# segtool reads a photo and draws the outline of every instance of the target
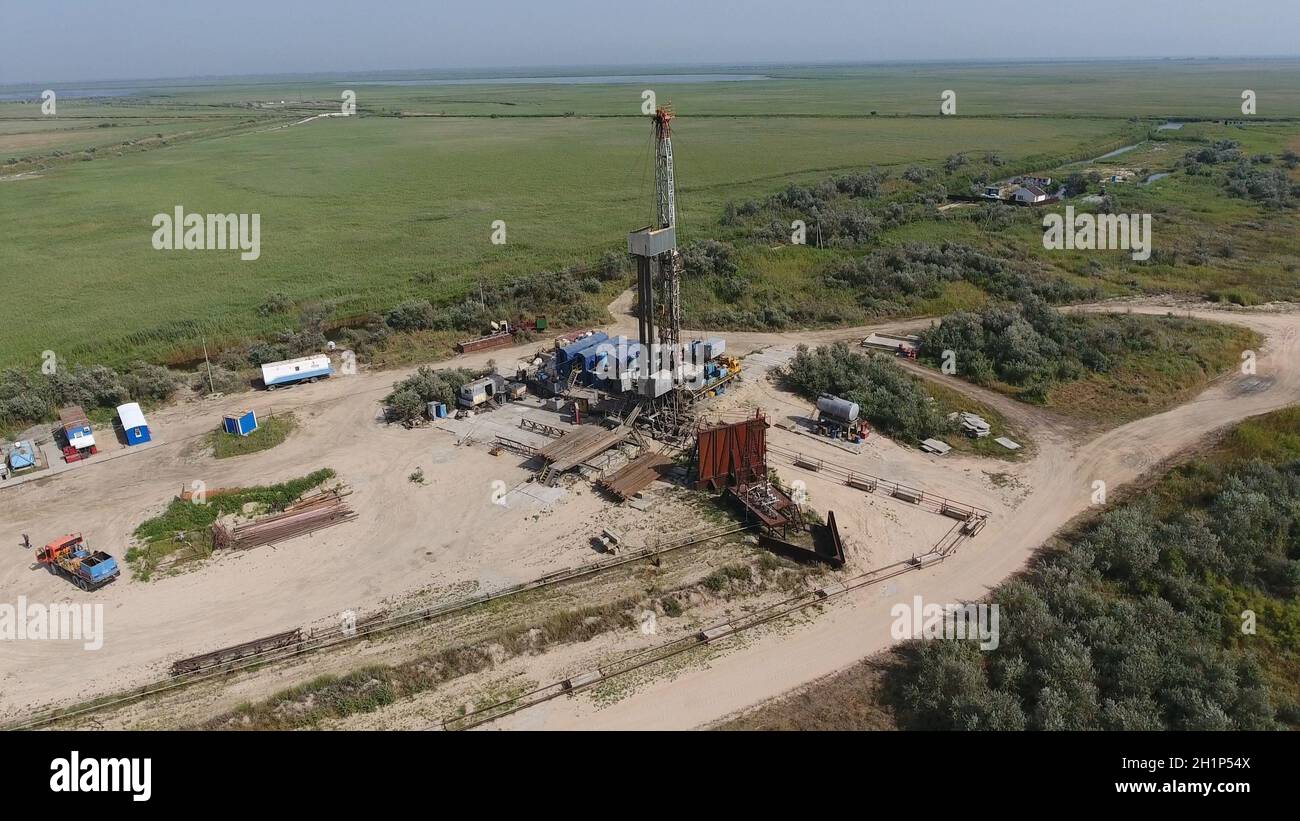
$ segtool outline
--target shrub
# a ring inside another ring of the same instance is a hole
[[[435,327],[436,317],[434,309],[429,300],[415,299],[406,301],[389,310],[385,317],[386,324],[396,330],[406,331],[427,330]]]
[[[1193,472],[1205,474],[1209,484],[1183,495],[1169,514],[1158,514],[1155,494],[1104,515],[1061,550],[1051,552],[1023,578],[1003,584],[991,596],[1003,614],[997,648],[980,653],[975,642],[921,641],[905,649],[902,664],[889,672],[891,690],[899,695],[900,726],[911,729],[1114,729],[1119,730],[1278,729],[1280,722],[1297,722],[1287,681],[1270,682],[1258,659],[1273,657],[1287,663],[1300,567],[1285,536],[1300,527],[1300,462],[1276,466],[1253,460],[1223,475],[1220,468],[1202,462]],[[1238,613],[1247,607],[1270,612],[1269,626],[1243,650]]]
[[[424,416],[427,403],[436,401],[451,404],[455,404],[457,392],[460,386],[478,377],[476,373],[462,369],[450,369],[437,371],[427,366],[421,366],[416,373],[394,385],[393,391],[383,400],[386,418],[390,421],[411,424]]]
[[[728,276],[736,273],[738,268],[733,259],[735,249],[728,243],[711,240],[704,240],[691,243],[682,250],[684,272],[689,276]]]
[[[211,375],[207,369],[203,369],[191,376],[191,384],[194,390],[201,395],[207,395],[214,392],[219,393],[234,393],[251,388],[249,382],[235,371],[219,365],[214,365],[211,369]]]
[[[95,407],[115,407],[128,399],[128,393],[119,376],[114,370],[105,366],[78,366],[71,370],[61,369],[48,377],[53,401],[59,406],[76,404],[88,409]]]
[[[3,371],[0,375],[0,419],[10,422],[35,421],[46,418],[51,412],[49,391],[46,380],[38,380],[22,370],[14,368]]]
[[[597,266],[597,274],[601,280],[608,281],[622,278],[628,273],[628,260],[626,256],[615,251],[607,251],[601,258]]]
[[[142,362],[135,362],[121,380],[129,395],[134,399],[157,403],[164,402],[171,398],[181,381],[181,377],[163,366]]]
[[[859,404],[860,413],[878,430],[905,441],[917,442],[948,430],[951,426],[918,380],[904,370],[890,356],[876,355],[868,356],[852,350],[844,342],[811,350],[805,345],[800,345],[788,368],[788,377],[794,389],[811,401],[826,392]]]
[[[275,292],[268,295],[264,301],[258,306],[257,311],[259,315],[264,317],[287,312],[291,305],[291,300],[284,294],[279,292]]]
[[[842,262],[824,271],[821,276],[823,285],[832,288],[850,288],[859,292],[859,303],[867,312],[880,315],[903,313],[923,301],[941,296],[948,283],[967,281],[993,295],[1018,301],[1034,294],[1051,302],[1080,301],[1094,297],[1100,292],[1094,287],[1080,287],[1061,280],[1034,274],[1026,264],[993,256],[963,244],[945,242],[937,245],[914,243],[879,250],[862,257]]]

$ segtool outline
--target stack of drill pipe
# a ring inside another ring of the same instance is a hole
[[[662,454],[650,452],[642,454],[613,474],[598,481],[599,485],[621,498],[626,499],[636,495],[662,476],[664,467],[671,464],[672,460]]]
[[[343,497],[351,494],[351,489],[336,488],[322,491],[312,496],[303,498],[287,506],[283,512],[292,512],[327,505],[340,503]]]
[[[311,497],[301,500],[289,506],[282,512],[245,524],[227,528],[218,523],[213,525],[214,545],[219,548],[243,549],[280,541],[313,532],[322,528],[355,518],[356,514],[342,501],[346,493],[339,491],[326,491]]]
[[[580,463],[585,462],[620,443],[631,434],[631,429],[621,426],[610,431],[593,425],[584,425],[567,432],[563,437],[555,440],[539,450],[540,455],[559,472],[568,470]]]

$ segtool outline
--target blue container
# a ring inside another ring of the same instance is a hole
[[[247,436],[258,428],[258,421],[255,413],[252,409],[233,414],[229,414],[223,417],[223,430],[228,433],[241,436]]]
[[[116,561],[113,557],[105,555],[97,563],[91,564],[84,560],[91,555],[85,550],[81,550],[76,553],[83,561],[79,567],[80,574],[89,581],[96,584],[101,583],[117,575],[119,571]]]
[[[565,365],[578,354],[585,350],[608,340],[608,335],[603,332],[598,332],[557,350],[556,357],[556,365]]]
[[[138,403],[132,402],[117,406],[117,412],[127,446],[138,445],[150,441],[151,437],[147,421]]]
[[[34,465],[35,461],[35,450],[32,441],[19,441],[14,444],[9,454],[8,460],[11,468],[16,470],[30,467]]]

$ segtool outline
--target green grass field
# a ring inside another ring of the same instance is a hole
[[[0,161],[13,160],[0,175],[0,279],[14,318],[0,330],[0,366],[36,367],[42,351],[53,350],[66,361],[120,364],[137,358],[189,362],[202,338],[215,348],[292,327],[294,312],[262,318],[255,310],[269,292],[282,292],[295,302],[324,301],[337,321],[414,297],[437,299],[477,292],[479,283],[593,262],[604,251],[623,249],[625,233],[649,221],[653,180],[649,126],[639,114],[641,85],[411,86],[354,84],[362,115],[405,113],[449,116],[365,116],[282,127],[315,113],[337,110],[344,79],[143,89],[138,97],[60,101],[58,118],[43,118],[31,103],[0,103]],[[1300,61],[1242,62],[1202,61],[1033,66],[927,66],[763,70],[772,80],[654,85],[661,103],[671,101],[679,113],[675,134],[681,240],[713,237],[723,205],[848,170],[938,162],[956,152],[997,152],[1010,163],[1045,164],[1097,154],[1127,142],[1157,120],[1129,123],[1126,117],[1237,117],[1241,87],[1258,92],[1261,117],[1300,117]],[[261,214],[261,257],[244,262],[232,251],[155,251],[151,218],[178,205],[190,212]],[[1246,299],[1267,298],[1295,243],[1274,240],[1274,263],[1256,269],[1247,255],[1214,271],[1154,272],[1148,278],[1174,289],[1241,291]],[[777,289],[807,289],[810,274],[826,252],[785,249],[768,255],[749,250],[750,274]],[[1202,206],[1219,222],[1258,221],[1257,209],[1242,203],[1205,205],[1202,192],[1170,178],[1152,189],[1196,221]],[[894,239],[983,233],[959,221],[905,225]],[[1245,129],[1247,142],[1295,143],[1295,124]],[[925,306],[926,311],[962,307],[980,295],[955,291]],[[939,91],[958,90],[958,117],[937,117]],[[1126,292],[1130,275],[1119,269],[1098,278],[1113,292]],[[1032,241],[1035,227],[1023,224],[998,242]],[[493,220],[506,221],[508,244],[490,243]]]

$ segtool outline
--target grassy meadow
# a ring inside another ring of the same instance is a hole
[[[1155,61],[1131,63],[727,69],[768,78],[742,82],[418,86],[374,83],[404,79],[294,78],[207,84],[141,84],[134,96],[60,100],[57,118],[40,117],[38,102],[0,102],[0,280],[17,320],[0,329],[0,366],[36,367],[42,351],[53,350],[67,362],[189,361],[203,338],[216,347],[294,327],[293,313],[261,316],[256,309],[274,291],[296,303],[323,302],[336,322],[412,298],[439,300],[475,293],[481,284],[595,261],[603,252],[623,249],[625,233],[649,221],[653,180],[649,127],[639,112],[643,85],[677,108],[675,142],[681,241],[715,237],[723,205],[867,167],[934,166],[956,152],[997,152],[1011,167],[1050,169],[1133,142],[1163,117],[1220,118],[1239,116],[1241,87],[1257,91],[1260,117],[1300,117],[1300,61]],[[1067,256],[1044,262],[1060,276],[1085,278],[1111,293],[1131,292],[1136,284],[1256,301],[1287,295],[1294,238],[1278,237],[1291,218],[1262,216],[1251,203],[1207,195],[1208,181],[1171,178],[1133,194],[1133,208],[1159,206],[1214,241],[1229,233],[1242,253],[1199,270],[1132,269],[1118,259],[1103,272],[1080,273]],[[242,262],[234,251],[155,251],[151,217],[179,206],[196,213],[261,214],[261,258]],[[842,250],[745,247],[740,257],[756,294],[783,293],[843,303],[843,295],[817,293],[816,270]],[[994,236],[955,210],[953,218],[906,224],[887,233],[884,242],[964,237],[1021,252],[1036,245],[1040,228],[1024,219]],[[1300,128],[1286,123],[1231,129],[1251,149],[1295,145]],[[985,297],[965,283],[954,283],[920,313],[967,307]],[[1200,124],[1170,136],[1169,156],[1181,156],[1186,139],[1211,137],[1232,126]],[[337,109],[340,91],[354,87],[361,116],[295,122]],[[939,91],[958,91],[958,117],[937,117]],[[688,309],[709,310],[717,297],[687,284]],[[507,244],[489,242],[494,220],[506,221]],[[827,314],[847,320],[841,304]]]

